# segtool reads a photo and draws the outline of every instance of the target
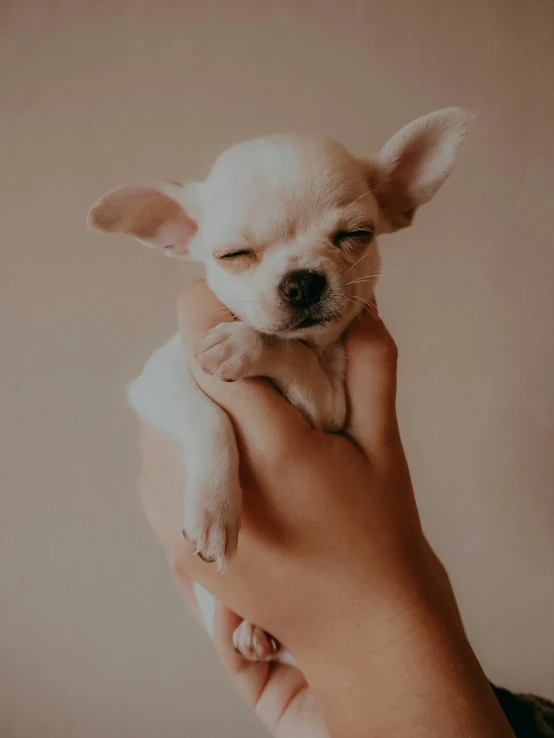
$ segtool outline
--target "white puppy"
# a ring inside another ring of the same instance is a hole
[[[465,135],[470,116],[459,108],[447,108],[419,118],[401,129],[372,161],[356,158],[335,141],[315,136],[279,135],[238,144],[221,154],[205,182],[185,185],[169,182],[123,186],[105,194],[89,211],[89,226],[104,232],[131,234],[146,245],[161,249],[168,256],[191,258],[204,264],[209,287],[238,319],[218,325],[198,344],[195,357],[204,371],[228,382],[255,375],[269,378],[316,428],[339,432],[345,424],[344,361],[341,337],[348,324],[369,303],[380,268],[376,236],[411,225],[416,208],[430,200],[450,174],[458,148]],[[152,355],[139,378],[128,389],[131,404],[141,418],[157,427],[182,444],[188,479],[184,502],[183,531],[203,560],[216,563],[220,570],[236,551],[240,526],[241,506],[237,448],[231,423],[224,411],[201,391],[192,376],[178,334]],[[246,621],[235,631],[235,646],[246,656],[255,660],[276,658],[279,649],[275,641]],[[209,626],[213,611],[212,596],[199,588],[197,592]]]

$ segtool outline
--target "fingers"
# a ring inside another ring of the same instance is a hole
[[[266,727],[275,736],[294,736],[301,738],[305,735],[318,736],[322,733],[311,731],[313,716],[304,709],[306,720],[300,721],[297,717],[303,712],[308,696],[307,684],[301,672],[296,668],[278,663],[256,663],[248,661],[234,651],[232,644],[233,633],[242,619],[218,603],[214,626],[214,641],[218,655],[232,683],[247,704],[259,717]]]
[[[227,412],[233,422],[241,448],[253,458],[267,458],[267,453],[278,453],[279,449],[290,448],[290,443],[295,437],[304,438],[309,426],[292,405],[286,401],[268,381],[257,379],[245,379],[232,383],[226,383],[204,373],[195,361],[191,358],[190,365],[197,382],[204,391]],[[221,304],[202,279],[186,287],[178,300],[178,321],[183,344],[188,356],[192,357],[198,340],[219,323],[232,321],[232,316]]]
[[[396,414],[397,350],[395,343],[377,313],[364,313],[361,317],[353,322],[346,335],[345,345],[347,358],[346,385],[349,402],[348,435],[354,439],[368,455],[375,455],[383,445],[399,438],[399,434]]]
[[[214,623],[214,643],[221,662],[233,684],[247,704],[253,709],[255,708],[264,688],[270,668],[268,663],[256,663],[247,661],[233,649],[233,632],[241,624],[241,618],[233,613],[218,602]]]

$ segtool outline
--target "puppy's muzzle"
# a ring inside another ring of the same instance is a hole
[[[327,280],[325,276],[319,272],[304,270],[296,270],[285,275],[282,280],[279,286],[279,292],[284,299],[291,307],[299,309],[305,309],[313,306],[319,303],[327,287]]]

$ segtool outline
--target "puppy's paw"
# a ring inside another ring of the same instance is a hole
[[[234,649],[246,659],[255,662],[265,662],[274,660],[278,658],[282,650],[281,646],[277,640],[258,627],[245,620],[235,629],[233,636],[233,643]]]
[[[196,494],[189,487],[186,499],[197,499],[196,504],[191,508],[185,507],[185,512],[182,529],[184,537],[194,546],[195,552],[206,563],[216,563],[218,571],[224,571],[226,564],[236,555],[240,526],[240,491],[230,493],[211,495],[203,489]]]
[[[266,348],[266,338],[244,322],[221,323],[209,332],[198,342],[195,353],[195,357],[204,372],[227,382],[235,381],[246,376],[255,376],[260,368],[263,355]]]

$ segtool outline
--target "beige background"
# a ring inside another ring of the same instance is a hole
[[[479,117],[455,175],[410,231],[382,239],[385,272],[379,295],[383,312],[401,348],[400,409],[404,435],[426,528],[452,574],[471,639],[490,676],[511,687],[554,695],[554,355],[553,136],[554,6],[550,0],[447,0],[327,1],[112,2],[6,1],[0,4],[0,124],[2,352],[1,371],[2,443],[0,533],[0,735],[7,738],[198,738],[262,736],[263,732],[228,687],[209,647],[179,603],[161,554],[142,517],[133,487],[138,469],[134,419],[124,406],[122,389],[148,355],[175,328],[174,303],[179,287],[196,272],[122,239],[111,241],[84,231],[87,206],[108,187],[140,177],[196,178],[203,175],[219,150],[240,139],[278,131],[317,131],[334,135],[360,155],[369,155],[402,124],[424,112],[450,104],[467,106]]]

